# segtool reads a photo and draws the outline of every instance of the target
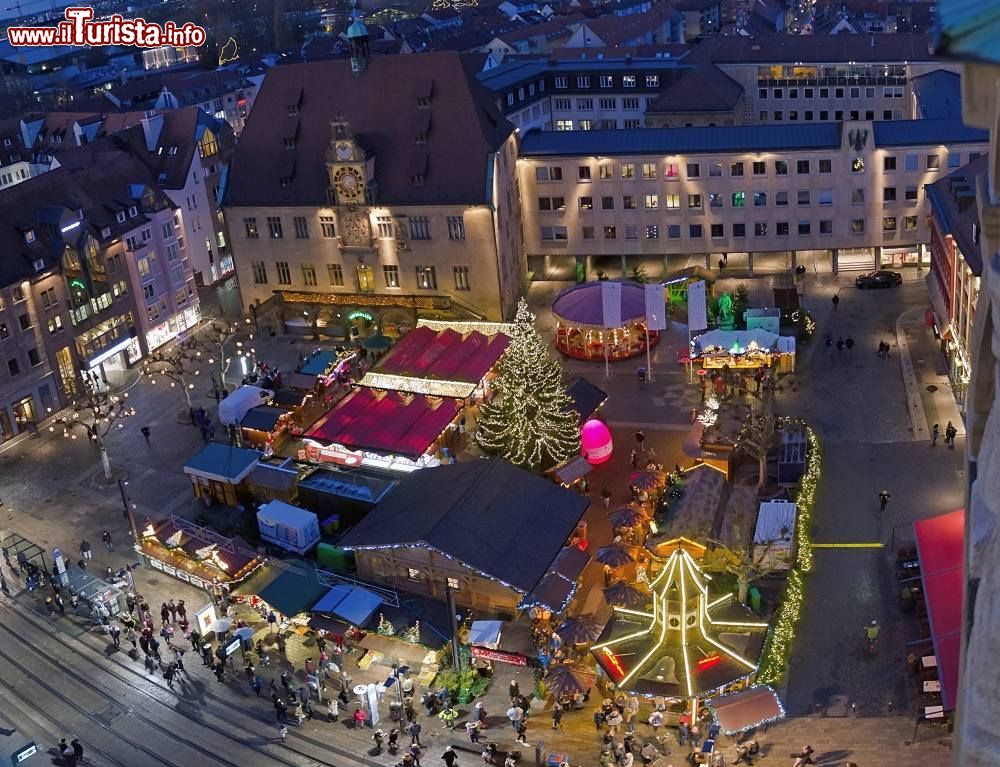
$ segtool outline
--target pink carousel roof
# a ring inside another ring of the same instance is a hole
[[[583,325],[598,327],[610,327],[604,320],[601,281],[587,283],[569,288],[559,294],[553,303],[552,308],[554,314],[558,319],[570,324]],[[636,282],[621,281],[621,315],[622,325],[645,319],[645,298],[643,286]]]

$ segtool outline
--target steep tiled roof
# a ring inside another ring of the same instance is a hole
[[[513,131],[513,127],[497,113],[488,96],[475,79],[476,61],[451,51],[424,54],[372,57],[361,76],[352,75],[350,62],[337,60],[277,67],[266,77],[233,157],[226,197],[226,205],[315,205],[325,203],[329,184],[324,160],[330,138],[330,121],[342,113],[361,145],[374,157],[374,175],[380,201],[397,204],[482,202],[487,199],[489,157]],[[414,119],[418,114],[430,116],[427,144],[415,145]],[[413,185],[410,168],[417,153],[427,157],[424,185]],[[294,121],[298,121],[294,150],[285,149],[283,141]],[[418,110],[416,94],[431,89],[430,108]],[[279,182],[289,166],[294,168],[290,184],[284,187]],[[299,101],[296,117],[288,116],[292,96]]]
[[[677,13],[670,6],[664,5],[655,6],[648,11],[621,17],[610,15],[602,16],[585,22],[586,27],[605,45],[613,47],[631,42],[644,34],[661,26],[665,20]]]
[[[978,180],[989,172],[989,155],[983,155],[936,182],[926,186],[927,194],[938,222],[944,233],[952,235],[969,266],[970,270],[976,275],[981,275],[983,266],[981,252],[973,232],[974,226],[978,224],[978,209],[975,198]]]
[[[703,64],[695,67],[682,69],[684,73],[677,81],[667,87],[647,109],[647,113],[729,112],[736,107],[743,93],[743,87],[712,64]]]

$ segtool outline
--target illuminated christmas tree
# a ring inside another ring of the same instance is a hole
[[[483,405],[475,440],[484,451],[501,457],[513,464],[529,470],[543,471],[579,453],[580,445],[579,418],[566,391],[560,363],[551,357],[545,344],[534,327],[534,319],[523,298],[518,305],[511,343],[498,366],[498,373],[493,383],[494,397]]]

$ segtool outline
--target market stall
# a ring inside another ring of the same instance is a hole
[[[795,351],[795,338],[790,336],[782,336],[760,329],[749,330],[712,330],[692,338],[690,360],[691,364],[707,369],[719,369],[726,367],[733,369],[755,369],[775,367],[780,372],[794,371]]]
[[[644,286],[633,282],[621,282],[620,317],[614,317],[605,313],[602,282],[591,282],[569,288],[560,293],[552,304],[552,311],[556,318],[556,348],[567,356],[584,360],[624,360],[645,353],[648,336],[650,346],[655,346],[659,340],[659,331],[651,330],[647,332],[645,323],[646,309]]]
[[[260,451],[240,448],[219,443],[209,443],[185,463],[182,471],[190,477],[196,497],[201,498],[207,506],[214,502],[235,506],[243,499],[252,495],[247,479],[262,456]]]
[[[261,539],[266,542],[300,555],[313,548],[320,540],[319,524],[316,514],[293,505],[277,500],[273,500],[259,508],[256,516]]]
[[[172,516],[157,523],[148,520],[140,535],[139,552],[146,566],[210,592],[217,583],[232,586],[246,580],[263,565],[264,559],[239,537],[228,538],[186,520]]]
[[[275,439],[293,424],[293,417],[289,410],[268,405],[254,407],[245,413],[240,422],[243,444],[271,453]]]

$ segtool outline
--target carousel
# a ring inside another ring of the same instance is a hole
[[[768,624],[760,620],[728,594],[711,592],[711,581],[702,571],[696,559],[704,553],[704,546],[680,537],[659,545],[656,552],[659,557],[665,556],[657,573],[634,584],[614,584],[606,590],[615,615],[591,649],[594,659],[620,690],[687,701],[696,713],[700,701],[744,688],[753,683]]]
[[[646,313],[644,286],[634,282],[622,282],[620,318],[605,318],[602,294],[602,282],[598,281],[572,287],[560,293],[553,303],[552,309],[557,321],[556,330],[556,347],[563,355],[582,360],[623,360],[645,354],[648,342],[651,348],[659,342],[659,331],[646,329],[645,319]]]

